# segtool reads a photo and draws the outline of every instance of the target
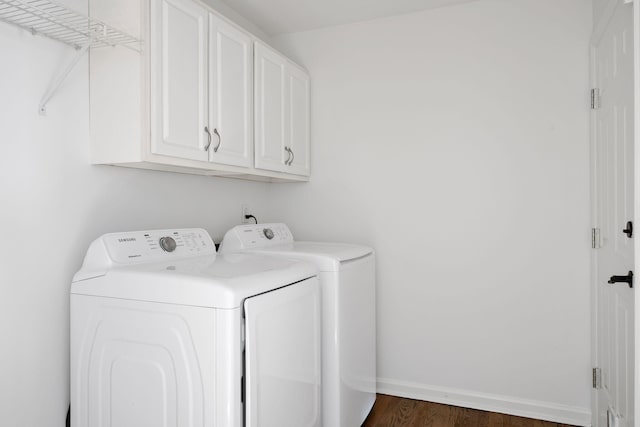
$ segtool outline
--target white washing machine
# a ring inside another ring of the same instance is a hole
[[[367,247],[347,244],[295,241],[288,227],[284,223],[243,225],[235,227],[225,234],[220,250],[220,254],[241,253],[254,253],[276,256],[282,259],[298,259],[314,263],[320,271],[320,284],[322,296],[322,389],[323,421],[325,427],[359,427],[368,415],[375,401],[376,394],[376,331],[375,268],[374,251]]]
[[[307,263],[263,256],[230,254],[217,256],[214,244],[207,232],[201,228],[107,234],[92,242],[80,271],[75,275],[71,288],[71,399],[72,425],[80,427],[114,426],[121,427],[284,427],[321,426],[321,323],[320,293],[316,267]]]

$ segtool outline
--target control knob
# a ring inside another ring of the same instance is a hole
[[[274,234],[271,228],[266,228],[262,230],[266,238],[270,240],[274,238]]]
[[[162,249],[166,252],[172,252],[176,249],[176,245],[177,247],[175,240],[171,237],[167,236],[165,237],[161,237],[159,240],[159,244]]]

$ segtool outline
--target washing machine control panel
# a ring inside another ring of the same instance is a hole
[[[253,224],[237,226],[228,232],[223,241],[223,247],[227,250],[234,251],[255,248],[259,248],[288,243],[293,242],[293,237],[291,232],[285,224],[279,223],[271,223],[267,224]]]
[[[158,262],[172,259],[215,254],[215,246],[209,234],[204,229],[178,229],[174,230],[160,230],[120,233],[108,234],[102,237],[109,256],[114,262],[121,263]]]

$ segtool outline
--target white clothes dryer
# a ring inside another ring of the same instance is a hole
[[[371,410],[376,399],[376,329],[375,264],[374,251],[368,247],[349,244],[295,241],[291,232],[284,223],[256,224],[236,226],[227,232],[220,247],[220,254],[241,253],[251,253],[276,256],[282,259],[297,259],[314,263],[320,271],[320,284],[322,296],[322,407],[323,426],[328,427],[357,427],[361,425]]]
[[[180,427],[284,427],[321,427],[321,353],[320,294],[316,268],[308,263],[262,256],[230,254],[218,256],[210,236],[202,228],[106,234],[93,242],[71,286],[71,425],[87,427],[107,426],[130,427],[155,426]]]

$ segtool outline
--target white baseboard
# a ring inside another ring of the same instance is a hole
[[[549,402],[521,399],[507,396],[495,395],[471,391],[446,388],[400,381],[384,378],[377,378],[377,389],[378,393],[463,407],[512,415],[579,426],[591,426],[591,413],[590,408],[578,407],[557,404]]]

